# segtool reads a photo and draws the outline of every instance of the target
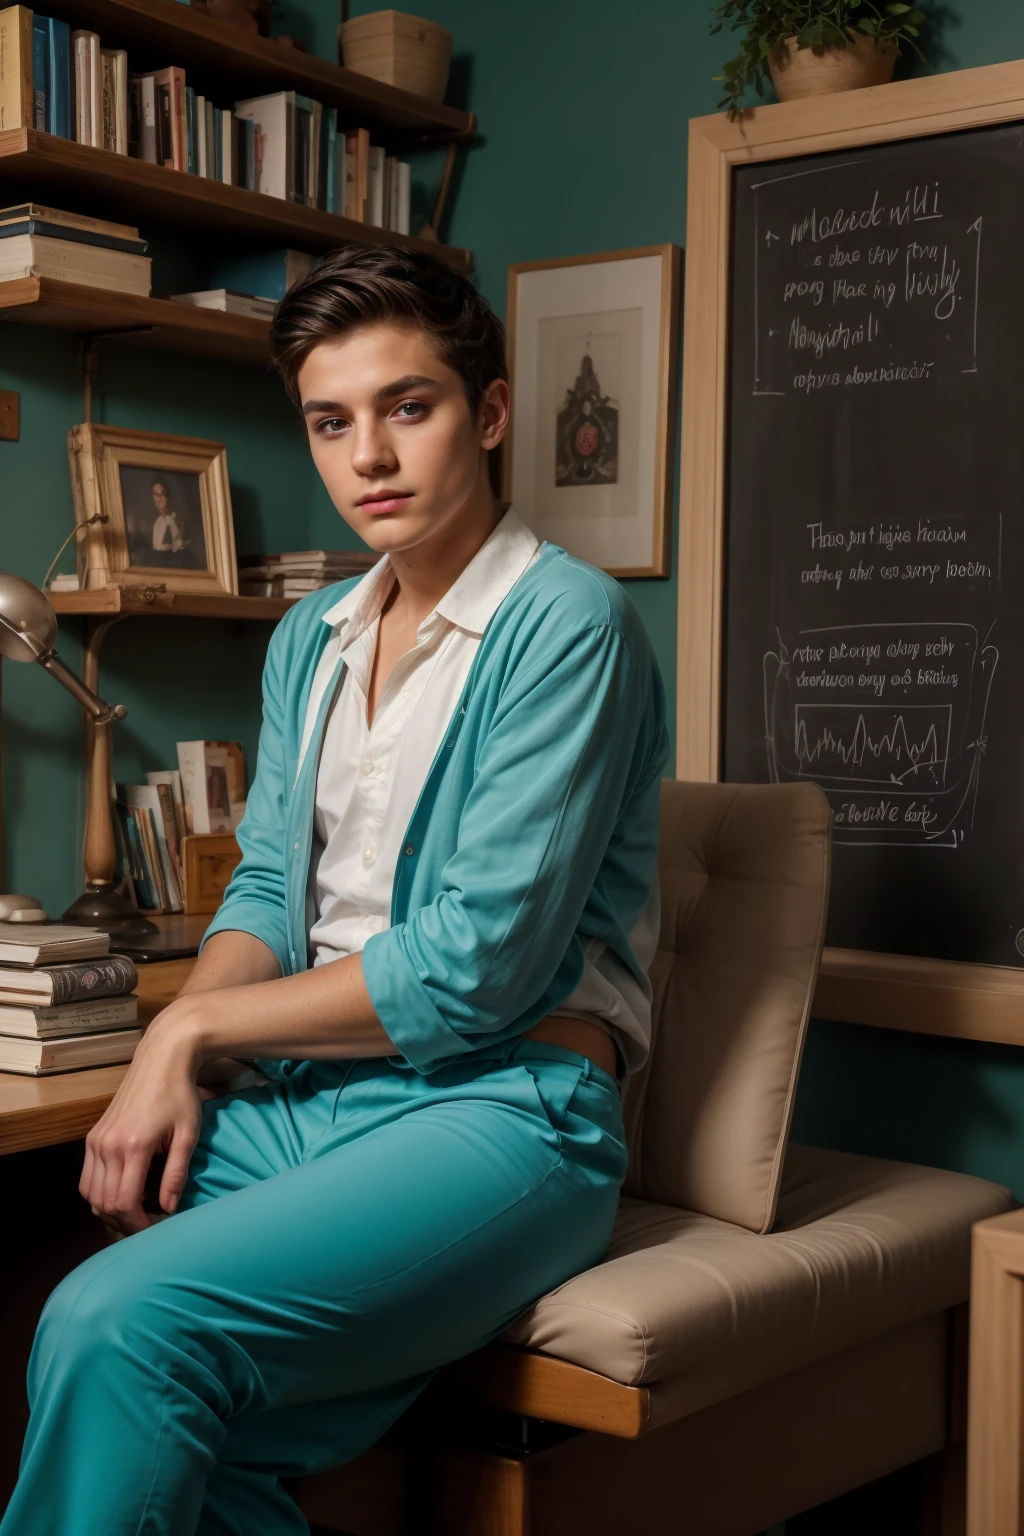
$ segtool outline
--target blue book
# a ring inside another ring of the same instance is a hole
[[[49,69],[47,99],[47,131],[61,137],[72,139],[71,116],[70,37],[68,24],[55,18],[45,18],[48,34],[48,57]]]
[[[209,282],[211,288],[224,288],[236,292],[279,301],[293,284],[309,272],[313,258],[305,253],[291,250],[278,250],[273,252],[257,253],[213,258],[209,268]]]
[[[335,213],[336,158],[337,154],[337,110],[324,108],[324,117],[326,128],[326,165],[325,210],[330,213]]]
[[[47,131],[48,44],[48,31],[46,18],[39,16],[33,16],[33,127],[37,130],[43,132]]]

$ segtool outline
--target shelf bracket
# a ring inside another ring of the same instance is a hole
[[[121,336],[136,334],[152,333],[156,328],[150,325],[128,326],[83,334],[81,340],[83,359],[83,420],[85,424],[91,424],[94,386],[100,372],[99,355],[99,344],[105,339],[115,339]]]

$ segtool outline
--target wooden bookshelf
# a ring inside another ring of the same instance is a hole
[[[347,242],[400,245],[429,252],[459,268],[468,269],[472,258],[468,251],[387,231],[329,213],[29,129],[0,131],[0,197],[10,194],[76,211],[142,224],[148,218],[178,225],[183,231],[206,232],[310,250],[327,250]],[[178,0],[151,0],[168,8]]]
[[[58,280],[33,277],[0,282],[0,321],[12,321],[89,334],[105,334],[136,346],[200,355],[252,365],[266,365],[269,359],[269,321],[174,303],[166,299],[148,298],[66,283]]]
[[[132,72],[175,64],[185,68],[188,79],[223,108],[237,99],[283,89],[294,90],[338,109],[344,127],[367,127],[376,134],[376,141],[392,145],[417,139],[444,140],[469,136],[476,130],[473,114],[392,87],[311,55],[216,20],[176,0],[51,0],[46,13],[99,33],[104,46],[128,48]]]
[[[241,596],[228,594],[167,592],[150,586],[138,585],[88,591],[52,592],[48,594],[56,614],[108,618],[135,615],[152,615],[226,619],[279,620],[297,599]]]

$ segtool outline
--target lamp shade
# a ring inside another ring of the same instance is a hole
[[[57,619],[50,601],[42,590],[23,578],[7,573],[0,573],[0,654],[11,661],[26,662],[37,661],[52,651],[57,637]]]

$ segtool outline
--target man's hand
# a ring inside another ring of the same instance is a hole
[[[151,1025],[137,1048],[135,1056],[108,1109],[86,1138],[85,1158],[79,1188],[95,1214],[123,1234],[136,1232],[163,1218],[145,1213],[142,1202],[151,1160],[158,1154],[166,1154],[159,1192],[159,1204],[166,1215],[174,1212],[186,1181],[189,1163],[201,1126],[200,1092],[196,1085],[196,1064],[188,1052],[175,1045],[170,1034]]]

